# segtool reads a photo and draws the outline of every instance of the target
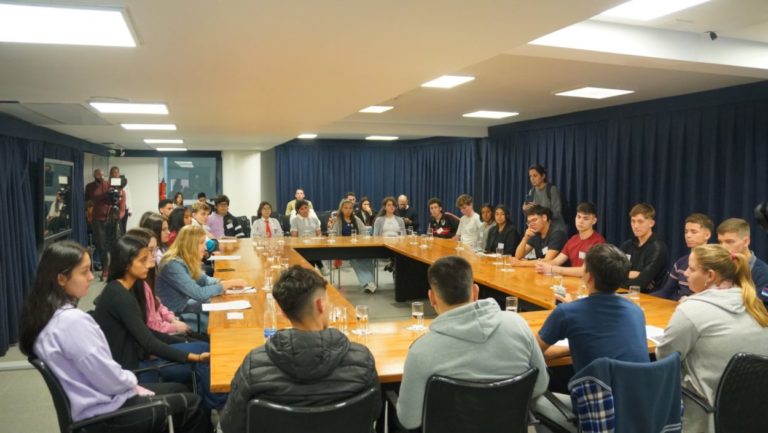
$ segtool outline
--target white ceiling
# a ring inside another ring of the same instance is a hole
[[[207,1],[158,0],[48,1],[44,4],[125,7],[138,40],[137,48],[114,48],[0,43],[0,101],[18,101],[23,104],[0,104],[0,110],[64,133],[95,142],[136,149],[150,149],[141,138],[181,137],[190,149],[268,149],[305,132],[319,132],[321,138],[360,138],[370,134],[394,134],[406,139],[439,136],[483,137],[491,125],[740,84],[768,79],[768,69],[732,60],[740,50],[768,50],[768,2],[761,0],[717,0],[640,26],[619,22],[584,22],[622,0],[541,0],[534,2],[519,0],[439,0],[370,2],[357,0],[254,1],[250,0]],[[578,23],[596,25],[600,30],[641,34],[645,43],[637,53],[531,45],[527,42]],[[82,111],[89,100],[108,98],[141,102],[167,102],[170,116],[100,115],[100,119]],[[557,97],[552,93],[585,85],[628,88],[636,93],[602,101]],[[449,72],[475,75],[477,80],[451,90],[419,88],[419,84]],[[519,111],[520,117],[496,121],[462,118],[460,114],[480,109]],[[118,123],[174,122],[180,130],[173,132],[123,131]],[[361,114],[356,111],[373,104],[392,104],[396,108],[383,114]],[[721,37],[713,42],[703,35],[703,31],[716,30]]]

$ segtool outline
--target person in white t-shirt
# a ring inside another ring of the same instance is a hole
[[[473,198],[467,194],[461,194],[456,201],[456,205],[460,210],[462,214],[456,236],[454,236],[454,240],[459,240],[475,246],[481,246],[484,231],[482,223],[479,216],[473,209]]]

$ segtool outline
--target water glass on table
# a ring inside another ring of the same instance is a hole
[[[353,334],[358,335],[367,335],[370,333],[369,324],[369,313],[367,305],[358,305],[355,307],[355,311],[357,323],[357,328],[353,332]]]
[[[633,285],[628,287],[628,296],[631,301],[635,303],[639,303],[641,289],[640,291],[640,286],[636,285]]]
[[[514,296],[507,296],[506,299],[506,311],[515,312],[519,311],[518,310],[518,298]]]
[[[503,265],[501,271],[504,272],[514,272],[513,261],[513,255],[503,256]]]
[[[500,266],[504,264],[503,263],[504,245],[500,243],[497,246],[496,251],[496,255],[494,265]]]
[[[357,235],[357,230],[352,228],[350,238],[351,236],[350,242],[352,243],[356,243],[358,242]]]
[[[425,329],[424,322],[424,303],[420,301],[412,302],[412,314],[413,324],[406,329],[414,331],[421,331]]]

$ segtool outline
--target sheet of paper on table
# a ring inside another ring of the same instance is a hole
[[[202,311],[216,311],[239,310],[252,308],[250,302],[246,300],[237,300],[235,301],[216,303],[208,303],[202,305]]]
[[[240,260],[242,256],[236,255],[213,255],[207,259],[211,261],[226,260]]]

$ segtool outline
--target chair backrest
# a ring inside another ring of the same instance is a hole
[[[378,390],[374,387],[341,402],[328,405],[309,407],[294,407],[282,405],[259,399],[253,399],[249,402],[247,412],[247,432],[272,433],[367,433],[372,432],[375,395]]]
[[[636,433],[653,431],[670,433],[681,429],[682,399],[679,353],[674,353],[664,359],[654,362],[635,363],[606,358],[598,358],[576,373],[568,384],[574,412],[579,417],[579,424],[586,430],[599,426],[611,431]]]
[[[316,210],[316,213],[317,217],[321,224],[321,229],[323,235],[327,234],[327,225],[332,211],[323,211],[317,212]]]
[[[53,399],[55,409],[57,414],[58,422],[61,433],[66,433],[70,432],[70,426],[73,422],[71,415],[71,409],[69,401],[59,381],[53,373],[43,361],[36,357],[29,357],[27,361],[34,366],[42,376],[49,390]]]
[[[242,228],[244,235],[247,239],[251,237],[251,223],[249,222],[249,218],[246,216],[240,216],[235,218],[239,219],[238,220]]]
[[[768,357],[759,355],[743,353],[738,353],[731,358],[725,369],[720,381],[716,395],[715,425],[717,433],[741,433],[764,432],[768,430]]]
[[[436,375],[427,381],[422,420],[422,433],[460,432],[495,433],[527,432],[530,401],[539,369],[533,368],[518,376],[495,381],[473,381],[454,379]]]

